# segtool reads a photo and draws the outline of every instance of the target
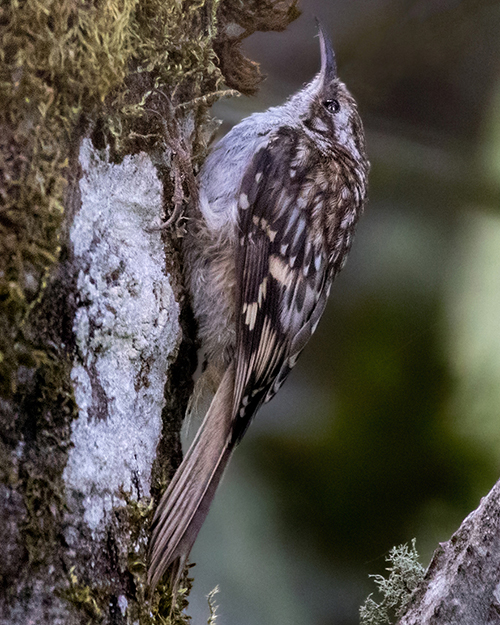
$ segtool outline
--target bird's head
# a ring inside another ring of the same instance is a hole
[[[306,133],[325,154],[330,154],[334,152],[344,152],[357,161],[365,160],[365,147],[363,126],[360,118],[355,100],[338,76],[336,58],[332,45],[328,37],[318,23],[321,57],[321,70],[310,83],[290,100],[297,108],[298,120]]]

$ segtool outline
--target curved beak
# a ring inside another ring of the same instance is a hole
[[[318,20],[316,19],[319,33],[321,57],[321,71],[322,81],[324,85],[327,85],[337,78],[337,68],[335,54],[330,39],[325,33]]]

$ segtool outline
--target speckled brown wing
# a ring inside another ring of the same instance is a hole
[[[238,289],[236,310],[240,311],[236,326],[236,377],[234,397],[234,417],[233,442],[239,442],[259,406],[273,396],[284,381],[314,330],[324,309],[331,281],[326,238],[326,226],[322,217],[322,207],[328,192],[326,184],[320,184],[319,171],[325,167],[318,159],[311,163],[311,156],[293,129],[285,128],[256,153],[243,178],[238,203],[240,237],[236,257],[236,268]]]

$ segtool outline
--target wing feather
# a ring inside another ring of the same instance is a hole
[[[311,238],[313,212],[318,204],[318,187],[314,179],[308,179],[307,167],[299,161],[299,137],[290,129],[286,129],[257,152],[243,177],[238,202],[239,232],[246,234],[240,238],[236,256],[236,268],[238,289],[236,310],[241,311],[236,323],[236,371],[234,397],[234,442],[238,442],[246,431],[252,416],[264,401],[268,401],[283,383],[315,327],[312,322],[320,300],[321,315],[327,297],[322,297],[330,278],[326,239],[326,232],[317,232]]]

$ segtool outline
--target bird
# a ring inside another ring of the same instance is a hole
[[[355,100],[338,76],[335,53],[329,38],[318,22],[321,68],[312,80],[280,106],[253,114],[240,122],[213,147],[197,177],[199,201],[188,210],[189,225],[183,243],[184,267],[203,352],[204,372],[193,391],[213,397],[196,436],[156,508],[151,527],[148,562],[148,585],[153,589],[169,568],[172,586],[177,588],[190,551],[206,517],[227,463],[260,407],[274,396],[287,377],[322,317],[333,281],[344,264],[351,246],[354,229],[366,203],[369,168],[363,126]]]

